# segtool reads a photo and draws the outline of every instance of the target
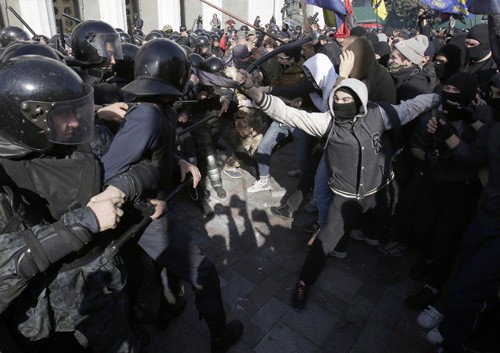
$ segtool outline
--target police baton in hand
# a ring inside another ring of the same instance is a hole
[[[121,248],[139,232],[145,228],[151,221],[151,217],[155,211],[155,206],[149,201],[147,202],[138,202],[134,203],[134,207],[141,212],[142,217],[139,223],[132,226],[118,238],[110,243],[106,248],[104,252],[104,256],[107,262],[117,254]],[[181,184],[180,184],[166,196],[165,201],[168,202],[174,198],[178,193],[193,182],[193,178],[190,173]]]

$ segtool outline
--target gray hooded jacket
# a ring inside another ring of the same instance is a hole
[[[265,94],[258,105],[263,111],[276,121],[282,122],[300,129],[313,136],[326,137],[325,148],[325,155],[328,161],[329,183],[331,190],[336,194],[347,198],[360,199],[375,193],[389,183],[393,178],[391,163],[393,153],[389,137],[383,132],[392,128],[391,122],[385,111],[375,103],[368,102],[367,86],[357,79],[345,79],[331,92],[329,104],[330,110],[324,113],[309,113],[289,107],[279,99]],[[335,91],[342,87],[351,88],[358,96],[362,104],[359,114],[351,121],[342,121],[334,119],[333,106],[333,98]],[[393,106],[397,113],[403,126],[422,113],[440,104],[440,96],[436,94],[425,94]]]

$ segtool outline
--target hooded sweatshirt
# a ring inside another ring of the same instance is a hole
[[[336,194],[346,198],[361,199],[376,192],[392,180],[393,174],[391,166],[392,152],[389,136],[383,132],[392,128],[391,121],[385,112],[376,104],[368,101],[368,90],[362,82],[356,79],[345,79],[333,90],[329,97],[329,111],[322,113],[309,113],[286,106],[280,99],[265,94],[257,104],[263,111],[275,120],[300,129],[311,135],[325,138],[324,149],[328,167],[330,188]],[[407,123],[422,113],[440,104],[440,96],[436,94],[425,94],[393,106],[397,113],[402,125]],[[359,112],[353,120],[343,121],[335,119],[333,109],[333,98],[335,91],[343,87],[350,88],[358,97],[362,104]]]
[[[347,50],[352,50],[355,56],[354,66],[349,77],[357,79],[366,84],[370,101],[379,102],[396,103],[396,89],[391,76],[388,72],[386,68],[379,64],[375,57],[375,52],[371,43],[365,38],[358,38],[347,47]]]
[[[309,96],[316,107],[319,111],[324,112],[329,110],[329,98],[335,84],[338,75],[333,65],[328,57],[324,54],[318,53],[307,60],[304,65],[308,69],[316,83],[322,92],[322,96],[315,92],[310,93]]]

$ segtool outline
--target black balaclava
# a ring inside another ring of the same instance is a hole
[[[467,51],[464,45],[455,42],[453,43],[449,43],[443,46],[437,51],[436,56],[440,55],[447,58],[448,62],[444,64],[435,63],[435,68],[436,74],[440,81],[442,83],[446,82],[453,74],[463,70],[465,63],[467,55]]]
[[[478,46],[471,48],[467,48],[469,56],[472,61],[478,61],[482,59],[488,55],[491,50],[489,42],[489,38],[488,25],[486,24],[479,24],[472,27],[468,34],[467,38],[476,40],[480,43]]]
[[[350,94],[355,100],[351,103],[333,103],[333,110],[335,119],[342,121],[348,120],[352,120],[358,114],[361,107],[361,102],[357,94],[351,89],[347,87],[341,87],[335,92],[344,92]]]
[[[443,90],[441,94],[443,110],[448,112],[447,116],[449,120],[454,121],[463,119],[465,113],[465,108],[468,107],[475,97],[478,89],[478,83],[476,79],[473,75],[462,72],[454,74],[446,81],[445,85],[453,86],[459,89],[461,93],[450,93]],[[459,103],[460,107],[448,103],[448,101]]]

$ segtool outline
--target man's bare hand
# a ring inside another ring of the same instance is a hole
[[[152,220],[155,220],[159,218],[165,213],[167,209],[167,205],[165,201],[156,199],[149,199],[148,201],[152,203],[155,207],[155,212],[151,217]]]
[[[119,189],[111,185],[110,185],[102,192],[94,196],[89,200],[92,202],[97,202],[105,200],[107,200],[115,198],[120,198],[124,199],[125,198],[125,194]]]
[[[121,123],[129,107],[126,103],[122,102],[118,102],[103,107],[99,109],[97,113],[99,118],[104,120],[118,122],[116,123]]]
[[[116,227],[124,213],[120,207],[124,204],[124,199],[119,197],[115,197],[106,200],[98,201],[90,201],[87,205],[93,212],[97,219],[99,227],[99,231],[103,231],[116,228]]]
[[[353,69],[355,60],[355,55],[353,51],[349,50],[344,50],[340,56],[339,76],[341,77],[348,78],[350,75]]]
[[[197,188],[196,187],[201,179],[201,174],[198,168],[194,165],[186,161],[181,159],[178,164],[180,168],[181,176],[181,181],[182,183],[185,179],[187,174],[191,172],[193,179],[193,188]]]

